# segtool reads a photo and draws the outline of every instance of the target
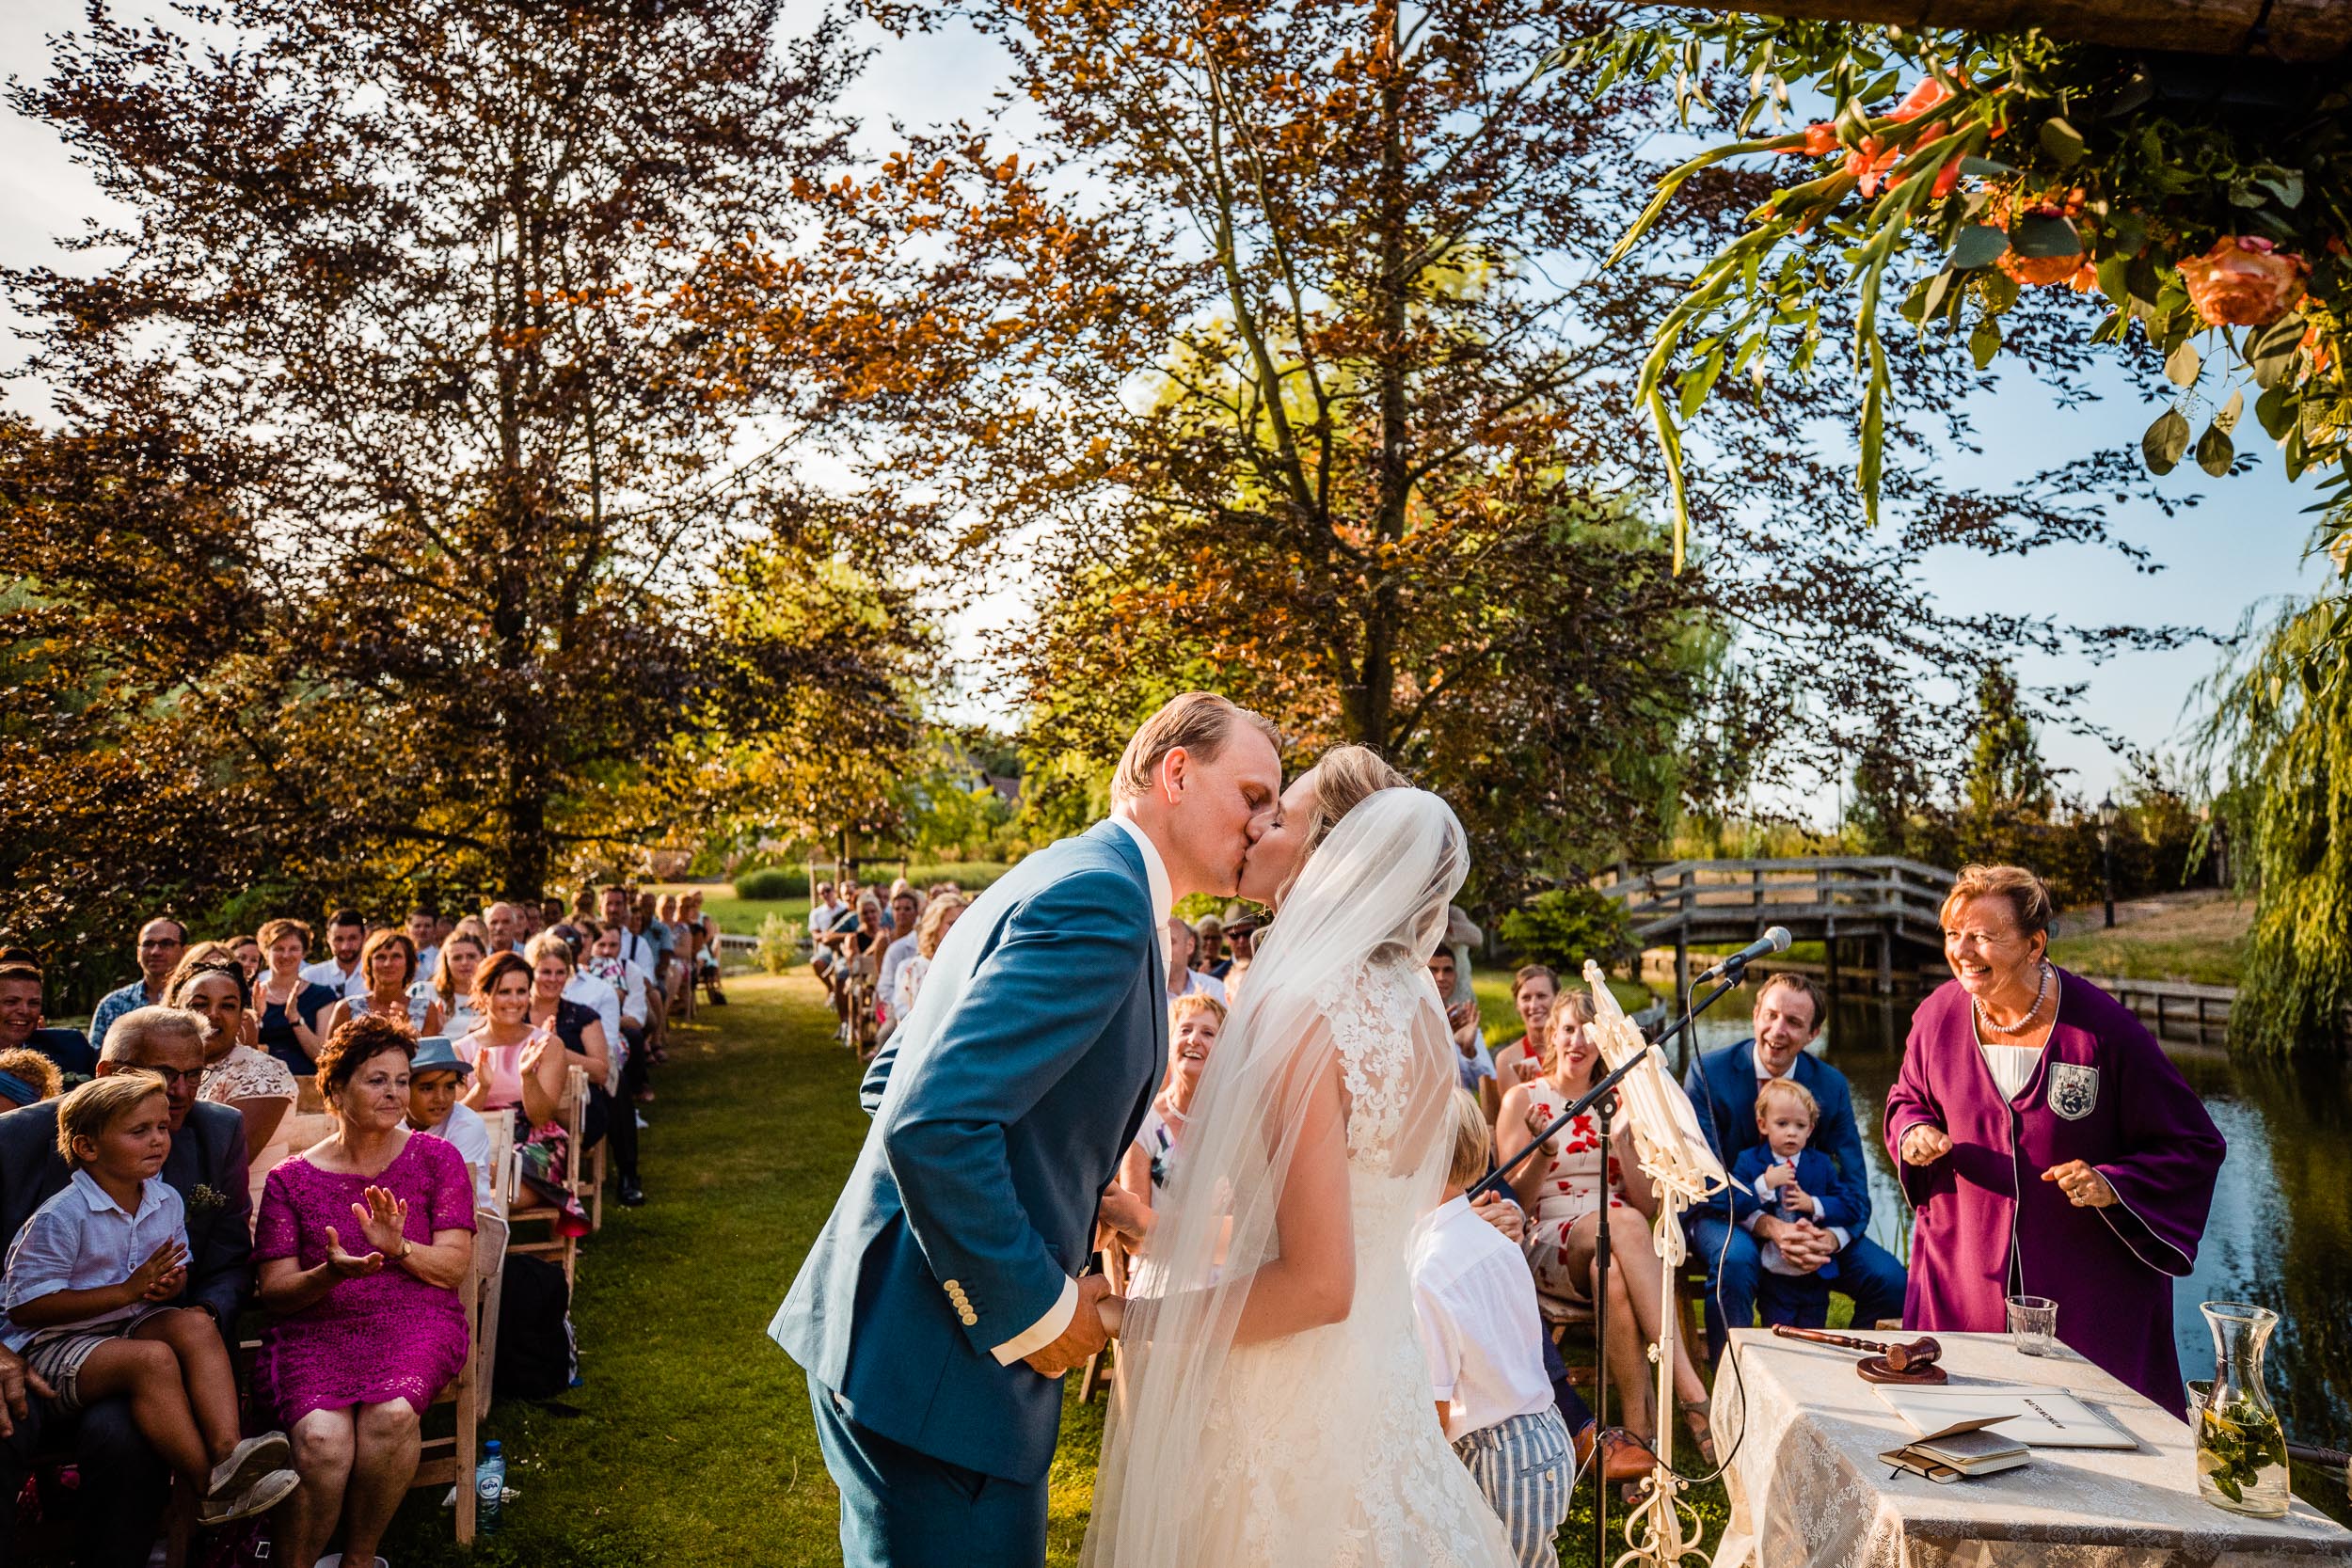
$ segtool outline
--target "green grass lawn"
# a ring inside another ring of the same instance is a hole
[[[867,1125],[855,1103],[856,1064],[832,1041],[831,1017],[813,980],[744,975],[729,984],[730,1006],[704,1009],[660,1072],[642,1164],[650,1202],[636,1212],[607,1205],[605,1228],[582,1246],[574,1314],[585,1383],[558,1409],[501,1401],[484,1433],[504,1443],[515,1490],[502,1530],[468,1556],[456,1549],[440,1490],[411,1492],[384,1550],[402,1568],[563,1564],[569,1568],[729,1568],[838,1562],[836,1502],[815,1440],[801,1371],[765,1338],[765,1327],[833,1201]],[[1072,1399],[1051,1480],[1050,1562],[1073,1564],[1086,1527],[1104,1410]],[[1565,1564],[1591,1564],[1589,1490],[1563,1537]],[[1724,1515],[1720,1486],[1694,1493],[1713,1545]]]
[[[2240,984],[2254,905],[2221,893],[2170,896],[2150,913],[2125,908],[2125,923],[2110,930],[2098,927],[2099,910],[2068,911],[2063,927],[2082,933],[2060,936],[2051,943],[2051,958],[2077,974],[2233,986]]]
[[[1490,1046],[1516,1039],[1522,1032],[1522,1026],[1512,998],[1511,987],[1514,969],[1499,968],[1475,970],[1471,975],[1473,991],[1478,1001],[1486,1038]],[[1608,984],[1621,1005],[1629,1014],[1648,1006],[1652,998],[1647,989],[1637,982],[1613,978]]]

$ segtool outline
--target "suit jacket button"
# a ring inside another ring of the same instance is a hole
[[[976,1325],[977,1321],[976,1314],[967,1307],[961,1314],[961,1320],[967,1326]]]
[[[961,1290],[960,1283],[956,1280],[950,1279],[944,1282],[944,1288],[950,1295],[960,1293]]]

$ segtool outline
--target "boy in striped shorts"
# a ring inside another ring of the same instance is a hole
[[[1557,1568],[1554,1537],[1567,1512],[1577,1472],[1570,1436],[1556,1405],[1543,1354],[1544,1336],[1533,1277],[1520,1250],[1472,1212],[1465,1194],[1489,1169],[1490,1130],[1477,1101],[1455,1091],[1453,1159],[1444,1196],[1416,1234],[1412,1261],[1416,1316],[1432,1379],[1437,1414],[1448,1437],[1507,1528],[1518,1560],[1527,1568]]]

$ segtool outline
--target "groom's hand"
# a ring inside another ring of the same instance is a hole
[[[1059,1377],[1081,1366],[1107,1344],[1109,1338],[1097,1304],[1110,1293],[1110,1281],[1103,1275],[1089,1275],[1077,1279],[1078,1300],[1069,1324],[1058,1338],[1025,1357],[1025,1364],[1045,1377]]]

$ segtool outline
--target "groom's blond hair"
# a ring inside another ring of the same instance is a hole
[[[1190,691],[1169,700],[1138,728],[1125,749],[1111,784],[1111,799],[1114,806],[1141,798],[1148,793],[1162,761],[1178,748],[1204,762],[1213,762],[1239,725],[1248,724],[1265,736],[1279,753],[1281,736],[1270,721],[1214,692]]]

